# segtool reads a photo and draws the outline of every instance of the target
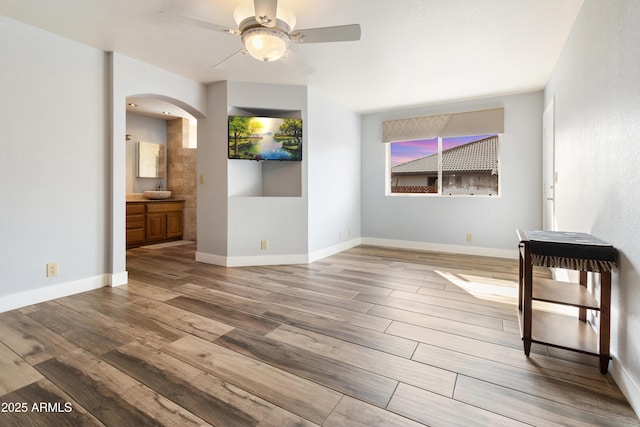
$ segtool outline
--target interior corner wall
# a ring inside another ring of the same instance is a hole
[[[0,15],[0,94],[0,115],[2,119],[2,137],[0,141],[0,197],[0,251],[3,257],[0,272],[0,311],[34,303],[53,294],[59,296],[78,287],[104,285],[104,277],[108,270],[110,240],[108,223],[109,151],[107,58],[104,52],[7,18]],[[46,278],[45,265],[54,262],[58,263],[58,276]]]
[[[228,202],[227,191],[228,186],[227,143],[227,82],[223,81],[208,85],[207,90],[208,95],[207,108],[209,114],[206,118],[199,120],[197,129],[198,137],[197,164],[198,175],[197,194],[198,201],[197,208],[197,250],[196,259],[210,263],[226,265],[227,247]]]
[[[308,137],[307,152],[309,175],[309,252],[313,254],[329,252],[330,253],[358,244],[361,234],[361,199],[360,195],[361,183],[361,116],[337,104],[310,87],[308,101]]]
[[[229,265],[246,265],[301,262],[307,259],[308,245],[308,196],[307,173],[308,155],[307,146],[310,142],[308,137],[307,88],[303,86],[264,84],[236,82],[227,82],[227,107],[239,108],[249,112],[255,111],[275,114],[279,111],[288,112],[299,112],[303,122],[303,159],[301,163],[287,165],[295,170],[301,186],[301,195],[284,197],[280,196],[233,196],[228,198],[227,253]],[[223,130],[225,134],[224,149],[226,150],[227,111],[225,109]],[[240,160],[227,160],[228,152],[224,151],[224,162],[247,162]],[[260,244],[263,240],[268,242],[268,249],[262,249]],[[235,175],[236,180],[242,178]]]
[[[209,86],[209,117],[198,122],[198,164],[200,181],[198,196],[198,260],[228,266],[285,263],[304,263],[314,258],[313,253],[320,257],[347,247],[360,238],[360,116],[339,106],[308,87],[235,82],[218,82]],[[228,160],[227,115],[239,112],[272,115],[280,114],[301,116],[303,123],[303,161],[298,163],[279,162],[275,163]],[[277,188],[265,191],[263,178],[272,174],[297,180],[300,187],[299,196],[278,195]],[[261,249],[261,241],[266,241],[268,249]]]
[[[362,233],[364,241],[389,243],[398,246],[422,248],[428,247],[455,252],[515,257],[517,241],[516,228],[532,229],[540,228],[542,220],[542,175],[541,171],[543,95],[542,91],[521,94],[437,105],[364,115],[362,121]],[[500,158],[500,197],[482,197],[391,195],[385,194],[389,173],[387,167],[388,144],[382,143],[382,122],[386,120],[505,107],[505,130],[501,139]],[[473,242],[466,242],[466,234],[472,234]]]
[[[111,201],[111,264],[110,269],[116,285],[126,283],[126,226],[125,222],[126,180],[126,147],[125,143],[126,127],[126,97],[134,95],[147,95],[165,99],[186,110],[197,119],[205,118],[207,105],[207,91],[205,85],[114,52],[109,54],[110,88],[110,105],[111,180],[110,185]]]
[[[637,139],[640,134],[640,43],[640,9],[636,0],[619,0],[612,2],[585,0],[545,91],[545,105],[555,98],[555,165],[558,176],[555,192],[557,224],[560,230],[577,231],[590,233],[614,245],[619,251],[619,269],[613,276],[612,293],[612,329],[611,350],[613,357],[612,374],[629,399],[636,412],[640,413],[640,306],[640,199],[637,192],[640,187],[640,146]]]

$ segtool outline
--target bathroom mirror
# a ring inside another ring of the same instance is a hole
[[[139,141],[137,144],[137,155],[138,159],[137,166],[137,177],[142,178],[164,178],[165,172],[165,147],[161,144]]]

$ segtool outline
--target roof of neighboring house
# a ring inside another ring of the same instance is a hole
[[[493,136],[446,150],[442,151],[442,172],[473,171],[490,171],[494,174],[498,172],[498,164],[499,142],[497,136]],[[437,158],[437,153],[397,165],[391,168],[391,174],[414,174],[437,173],[438,169]]]

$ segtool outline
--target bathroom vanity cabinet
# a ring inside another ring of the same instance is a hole
[[[140,201],[128,201],[126,205],[126,238],[127,248],[130,248],[149,244],[181,239],[183,234],[183,214],[184,202],[181,200],[160,200],[156,201],[148,200],[142,200]]]

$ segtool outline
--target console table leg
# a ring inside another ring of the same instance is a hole
[[[600,282],[601,299],[600,303],[602,308],[600,314],[599,350],[600,356],[600,370],[602,374],[606,374],[610,357],[610,315],[611,293],[611,272],[603,272],[600,274],[601,284]]]
[[[523,293],[524,271],[524,258],[523,251],[526,246],[522,243],[518,244],[519,260],[519,270],[518,293],[518,309],[521,310],[523,309]]]
[[[587,288],[588,278],[588,276],[587,271],[580,271],[579,274],[579,282],[582,287]],[[582,322],[586,322],[587,320],[587,312],[586,308],[580,307],[579,310],[579,318]]]

